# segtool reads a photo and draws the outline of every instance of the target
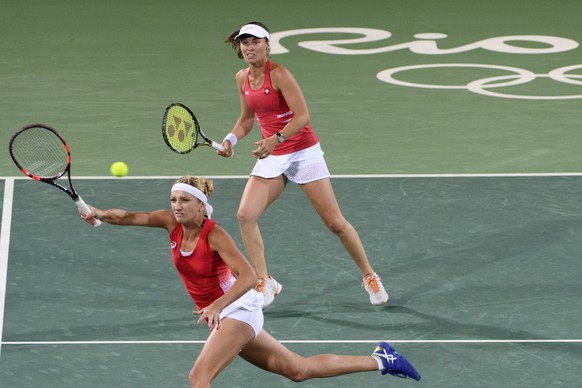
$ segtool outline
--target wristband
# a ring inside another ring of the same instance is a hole
[[[223,142],[227,140],[231,142],[231,146],[234,147],[238,140],[236,136],[232,133],[228,133],[223,140]]]

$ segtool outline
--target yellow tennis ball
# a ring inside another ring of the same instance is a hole
[[[122,177],[128,174],[128,167],[126,163],[122,162],[116,162],[112,164],[110,168],[111,174],[117,177]]]

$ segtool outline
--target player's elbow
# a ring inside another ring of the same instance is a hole
[[[259,280],[258,281],[258,277],[255,271],[253,270],[251,275],[249,277],[250,288],[254,288],[257,284]]]
[[[256,273],[253,268],[249,265],[248,268],[245,269],[241,271],[238,271],[237,276],[237,283],[242,283],[245,287],[250,289],[255,287],[258,282],[258,277]]]
[[[308,112],[303,112],[305,113],[297,114],[295,116],[296,121],[297,120],[300,125],[301,128],[303,128],[308,125],[310,124],[310,116]]]

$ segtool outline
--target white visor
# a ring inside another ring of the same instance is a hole
[[[247,24],[242,27],[239,32],[238,35],[236,35],[234,39],[237,40],[242,36],[245,35],[249,35],[253,36],[257,38],[264,38],[269,39],[269,32],[265,29],[262,27],[255,24]]]

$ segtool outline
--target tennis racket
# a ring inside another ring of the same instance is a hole
[[[166,109],[163,116],[162,129],[162,133],[165,143],[175,152],[182,154],[186,154],[202,145],[209,146],[219,151],[224,151],[225,149],[222,145],[208,138],[201,129],[195,116],[189,108],[182,104],[178,103],[172,103]]]
[[[19,129],[12,137],[9,144],[10,155],[17,166],[24,174],[35,180],[50,184],[62,190],[70,196],[81,211],[85,214],[90,214],[90,209],[74,189],[71,178],[71,156],[69,147],[63,137],[58,134],[56,130],[47,125],[41,124],[32,124]],[[57,183],[57,179],[66,173],[68,177],[69,188]],[[93,226],[99,226],[102,222],[97,219]]]

